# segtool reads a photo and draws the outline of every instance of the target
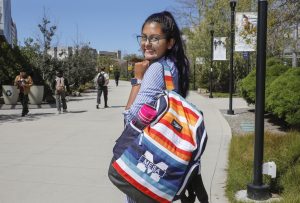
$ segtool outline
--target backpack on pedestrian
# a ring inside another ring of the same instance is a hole
[[[98,87],[103,87],[105,83],[105,79],[106,81],[104,74],[106,74],[101,72],[98,77],[97,79],[97,83]]]
[[[56,79],[56,83],[55,88],[57,93],[59,94],[63,92],[64,90],[65,92],[65,88],[64,79],[63,77],[57,77]]]
[[[114,155],[109,170],[109,178],[113,184],[130,197],[144,196],[158,202],[171,202],[181,198],[184,194],[191,181],[200,171],[200,160],[205,148],[207,140],[207,134],[204,126],[203,115],[195,106],[187,101],[177,93],[173,91],[174,87],[169,67],[163,63],[165,78],[166,90],[159,96],[155,106],[157,114],[153,121],[143,129],[138,128],[134,120],[127,125],[121,135],[116,142],[113,151]]]

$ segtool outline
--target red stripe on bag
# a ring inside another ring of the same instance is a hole
[[[170,104],[171,102],[175,103],[175,105],[182,106],[184,109],[184,111],[194,117],[193,119],[198,120],[199,116],[193,111],[188,108],[183,106],[181,101],[176,100],[175,98],[169,97]],[[169,105],[172,106],[171,104]]]
[[[162,119],[158,122],[164,124],[165,126],[174,132],[177,136],[186,141],[190,143],[195,146],[195,143],[191,135],[183,134],[185,133],[180,133],[174,129],[174,128],[170,123],[168,120]]]
[[[158,201],[158,202],[165,203],[171,203],[168,200],[161,197],[157,195],[151,191],[146,187],[145,187],[139,183],[128,174],[120,167],[116,161],[112,164],[116,171],[131,184],[136,188],[141,191],[141,192]]]
[[[192,153],[181,149],[179,148],[175,145],[172,142],[159,132],[153,129],[150,130],[152,131],[146,131],[147,134],[153,139],[159,143],[166,149],[173,153],[173,154],[186,161],[189,161],[192,155]]]

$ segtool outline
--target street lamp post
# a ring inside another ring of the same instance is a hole
[[[210,84],[210,93],[209,98],[213,98],[212,91],[212,79],[213,63],[213,42],[214,34],[213,23],[211,23],[210,26],[211,42],[211,57],[210,72],[209,76]]]
[[[256,86],[256,93],[255,116],[255,136],[254,155],[253,178],[253,182],[247,186],[247,196],[252,199],[257,200],[265,200],[270,198],[269,186],[263,184],[262,169],[263,165],[264,133],[264,124],[265,90],[265,83],[266,61],[266,54],[267,24],[267,16],[268,4],[267,0],[258,0],[258,12],[257,35],[257,53]]]
[[[233,85],[233,55],[235,31],[234,30],[234,22],[235,14],[236,0],[230,0],[231,14],[231,33],[230,56],[230,70],[229,87],[229,109],[227,112],[227,114],[232,115],[234,114],[234,111],[232,109],[232,103]]]

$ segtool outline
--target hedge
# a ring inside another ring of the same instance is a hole
[[[238,87],[239,91],[242,96],[249,104],[253,104],[255,103],[256,85],[256,71],[257,70],[253,69],[248,76],[238,83]],[[275,64],[271,63],[270,62],[271,66],[267,66],[266,71],[266,85],[265,83],[266,91],[266,95],[270,94],[269,93],[269,90],[268,90],[271,83],[278,77],[287,71],[290,67],[286,66],[282,64]]]
[[[275,79],[269,86],[268,90],[268,94],[266,96],[266,110],[270,111],[275,115],[280,118],[285,119],[286,122],[292,126],[300,127],[300,68],[291,68],[283,74]]]
[[[283,65],[282,61],[274,58],[267,61],[266,76],[266,90],[265,94],[266,110],[274,115],[279,118],[284,119],[286,123],[293,127],[300,128],[300,68],[293,68]],[[238,83],[238,88],[243,98],[250,104],[255,104],[256,88],[256,70],[254,69],[250,74]]]

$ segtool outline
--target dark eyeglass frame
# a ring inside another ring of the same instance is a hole
[[[159,44],[159,40],[163,39],[167,39],[167,36],[165,35],[152,35],[148,36],[144,35],[137,35],[139,36],[135,36],[137,37],[137,42],[138,40],[139,45],[143,45],[144,44],[148,41],[151,44]]]

